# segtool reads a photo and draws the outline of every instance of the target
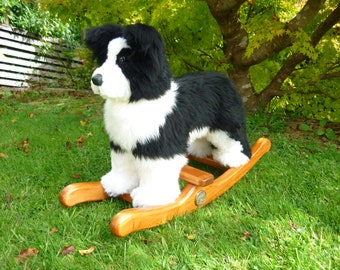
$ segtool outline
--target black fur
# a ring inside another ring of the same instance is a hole
[[[105,61],[107,57],[108,47],[109,42],[113,39],[118,37],[122,35],[122,27],[118,25],[112,24],[107,24],[100,27],[96,27],[87,29],[85,42],[88,48],[92,50],[94,59],[97,60],[98,65],[102,65]]]

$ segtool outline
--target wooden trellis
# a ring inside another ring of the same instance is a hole
[[[69,70],[77,65],[81,64],[80,60],[73,59],[65,55],[66,48],[60,45],[58,39],[47,38],[41,39],[33,35],[26,32],[16,30],[7,25],[0,25],[0,87],[18,87],[20,88],[45,86],[57,88],[67,88],[70,81],[68,74]]]

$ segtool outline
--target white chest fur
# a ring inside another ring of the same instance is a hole
[[[159,128],[165,124],[166,118],[174,109],[176,102],[177,85],[173,82],[170,89],[160,98],[153,100],[139,100],[138,102],[130,103],[108,99],[104,106],[104,117],[105,127],[111,140],[112,140],[122,148],[126,150],[130,150],[134,148],[138,142],[144,143],[151,139],[156,139],[159,135]]]

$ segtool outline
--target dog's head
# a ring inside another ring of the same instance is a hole
[[[94,93],[99,94],[106,99],[120,100],[128,102],[134,102],[143,99],[154,99],[160,97],[170,87],[172,75],[166,56],[164,43],[160,35],[153,27],[142,24],[123,26],[110,24],[92,28],[87,30],[85,44],[93,51],[93,56],[97,61],[99,66],[93,73],[91,80],[91,87]]]

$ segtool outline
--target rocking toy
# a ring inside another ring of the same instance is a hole
[[[245,165],[233,168],[228,168],[223,166],[210,158],[199,158],[192,156],[188,158],[215,168],[221,169],[223,173],[215,179],[211,173],[203,171],[188,165],[184,166],[179,178],[187,182],[180,195],[175,202],[164,206],[139,208],[130,208],[121,211],[113,217],[110,226],[111,232],[117,236],[123,237],[133,232],[154,227],[168,222],[176,216],[180,216],[194,211],[198,208],[206,205],[224,193],[240,180],[259,160],[265,153],[269,151],[271,144],[269,139],[261,138],[256,141],[252,148],[252,157]],[[105,200],[110,197],[105,193],[100,182],[82,182],[68,185],[61,192],[59,197],[60,201],[64,206],[69,207],[85,202]],[[119,197],[130,202],[131,202],[131,197],[127,194]]]

